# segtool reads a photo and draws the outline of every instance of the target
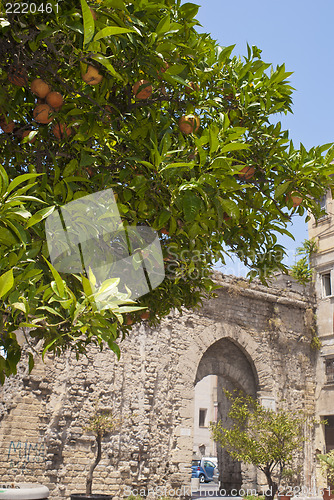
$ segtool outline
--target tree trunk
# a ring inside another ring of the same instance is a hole
[[[91,495],[92,493],[92,489],[93,473],[96,467],[97,466],[101,459],[101,453],[102,445],[101,447],[102,436],[98,435],[96,436],[97,448],[97,453],[96,457],[94,461],[90,466],[86,481],[86,495]]]
[[[262,471],[265,473],[267,480],[268,485],[268,489],[265,494],[265,500],[273,500],[274,497],[278,489],[278,487],[277,483],[273,481],[270,471],[266,470]]]

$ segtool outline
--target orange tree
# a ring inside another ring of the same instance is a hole
[[[22,352],[15,333],[19,329],[33,346],[37,344],[58,354],[68,347],[80,355],[91,342],[102,346],[106,343],[119,355],[117,339],[127,333],[133,324],[144,319],[155,324],[173,308],[196,307],[203,297],[213,295],[214,286],[210,279],[211,268],[218,259],[224,260],[225,251],[232,251],[250,267],[250,277],[258,275],[263,279],[273,271],[283,268],[284,249],[277,243],[277,233],[285,234],[292,215],[310,211],[319,216],[320,210],[316,201],[331,184],[332,145],[296,150],[274,115],[291,112],[292,92],[284,65],[274,68],[261,60],[261,50],[252,46],[243,60],[232,55],[233,46],[221,47],[208,35],[196,32],[198,6],[176,0],[102,0],[88,5],[85,0],[51,0],[43,3],[2,3],[0,19],[0,144],[2,163],[0,170],[0,305],[2,314],[0,372],[1,380],[15,371]],[[45,235],[45,220],[55,209],[76,199],[105,189],[113,188],[123,225],[146,225],[159,232],[167,276],[159,286],[132,305],[120,305],[116,295],[113,307],[99,312],[91,299],[86,275],[58,273],[50,264]]]
[[[297,467],[295,462],[306,440],[304,433],[306,426],[310,432],[316,423],[306,413],[300,410],[296,411],[291,411],[281,408],[276,411],[265,408],[255,399],[238,391],[230,392],[225,390],[226,397],[232,402],[228,415],[232,420],[232,427],[225,428],[221,420],[211,424],[212,437],[217,442],[229,453],[232,458],[256,466],[266,477],[268,489],[265,493],[266,500],[272,500],[276,494],[281,495],[283,490],[281,481],[290,477],[298,478]],[[292,490],[291,486],[287,485],[287,491]],[[294,490],[290,493],[298,493]]]

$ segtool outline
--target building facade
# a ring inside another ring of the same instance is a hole
[[[319,427],[317,434],[317,449],[323,454],[334,448],[334,202],[330,191],[323,198],[320,203],[326,213],[317,221],[312,216],[309,222],[309,238],[314,239],[317,245],[317,250],[311,257],[311,263],[314,270],[314,279],[317,302],[317,330],[321,343],[316,369],[316,378],[317,382],[316,393],[316,416],[328,423]]]
[[[218,417],[218,393],[217,395],[218,377],[215,375],[208,375],[196,384],[194,394],[194,439],[193,454],[194,458],[201,458],[205,456],[213,457],[217,457],[217,444],[211,439],[210,422],[216,422]]]

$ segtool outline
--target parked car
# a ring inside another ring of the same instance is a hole
[[[208,460],[201,458],[203,459],[192,459],[192,478],[199,478],[201,483],[210,482],[217,476],[217,469],[214,463]]]
[[[218,461],[217,457],[207,456],[203,456],[202,458],[203,460],[207,460],[211,462],[216,466],[214,467],[218,467]]]

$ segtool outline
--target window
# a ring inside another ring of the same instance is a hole
[[[319,205],[322,212],[318,220],[325,219],[323,218],[328,218],[327,207],[327,193],[320,198],[321,199],[316,200]]]
[[[329,358],[331,359],[326,359],[325,364],[326,362],[326,375],[327,383],[334,383],[334,358]]]
[[[331,273],[330,272],[322,274],[322,293],[323,297],[327,297],[332,295],[331,278]]]
[[[211,468],[215,468],[214,462],[213,464],[211,461],[206,460],[205,462],[204,460],[204,468],[211,467]]]
[[[321,199],[319,201],[320,208],[325,211],[326,211],[326,204],[327,206],[326,201],[327,195],[325,195],[327,194],[323,195]]]
[[[334,449],[334,416],[332,415],[326,415],[322,417],[327,421],[327,424],[323,427],[325,427],[325,436],[326,452],[327,454],[330,450]]]
[[[206,416],[207,414],[207,409],[199,409],[199,427],[205,427]]]

